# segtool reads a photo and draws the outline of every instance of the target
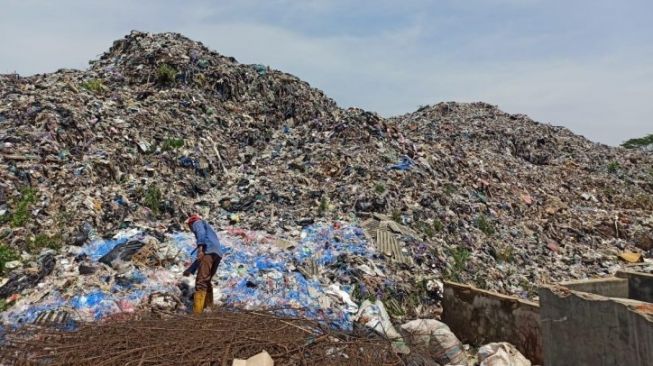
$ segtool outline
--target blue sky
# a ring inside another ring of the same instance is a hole
[[[310,1],[271,0],[263,1],[169,1],[165,0],[123,1],[60,0],[56,1],[0,0],[0,73],[17,72],[24,75],[53,71],[62,67],[85,68],[89,59],[95,58],[132,29],[155,32],[168,31],[179,32],[243,63],[262,63],[296,75],[323,90],[343,107],[358,106],[388,116],[412,112],[420,105],[448,101],[486,101],[512,113],[524,113],[539,121],[565,126],[595,141],[615,145],[627,139],[653,132],[653,2],[636,0],[613,1],[597,0],[498,0]]]

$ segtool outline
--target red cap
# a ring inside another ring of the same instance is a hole
[[[202,219],[199,215],[195,214],[193,214],[187,219],[186,223],[190,226],[194,225],[192,224]]]

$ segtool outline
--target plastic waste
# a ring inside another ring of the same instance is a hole
[[[467,365],[467,355],[462,344],[446,324],[434,319],[417,319],[401,325],[401,328],[412,335],[416,341],[423,345],[430,346],[435,359],[438,363],[443,364]]]
[[[346,292],[340,289],[340,287],[336,284],[331,284],[325,292],[330,295],[336,296],[340,300],[346,305],[345,311],[349,313],[356,314],[358,311],[358,305],[354,303],[351,299],[350,295]]]
[[[410,350],[402,337],[395,329],[383,304],[380,300],[376,300],[373,304],[370,300],[365,300],[361,305],[355,319],[356,321],[365,325],[391,341],[393,349],[398,353],[409,354]]]
[[[390,166],[389,169],[396,170],[404,171],[408,170],[412,168],[414,164],[414,161],[408,157],[407,156],[403,156],[399,162]]]
[[[229,228],[219,233],[221,241],[229,249],[223,258],[214,279],[214,298],[226,306],[250,309],[276,309],[287,316],[303,316],[321,321],[334,328],[351,330],[359,307],[351,298],[352,286],[337,281],[361,282],[353,276],[365,275],[365,279],[381,278],[390,285],[389,279],[378,276],[385,262],[367,240],[362,230],[356,226],[319,224],[305,227],[302,233],[302,239],[289,245],[278,246],[279,239],[263,232]],[[11,324],[26,324],[35,319],[42,310],[69,309],[82,321],[96,320],[144,308],[182,310],[188,305],[193,292],[194,277],[182,277],[182,272],[194,261],[195,238],[189,232],[174,232],[146,245],[156,245],[155,254],[159,260],[150,265],[136,259],[144,249],[136,253],[128,252],[131,244],[154,240],[137,230],[122,230],[110,239],[98,239],[81,247],[75,264],[64,254],[56,268],[57,276],[49,276],[43,287],[49,290],[47,297],[38,296],[40,291],[31,291],[1,316],[3,322]],[[315,266],[319,277],[305,277],[296,267],[310,264]],[[368,274],[342,262],[348,258],[356,258],[356,263],[366,266]],[[112,267],[102,265],[99,261],[112,263]]]
[[[234,359],[232,365],[233,366],[274,366],[274,362],[268,352],[264,350],[260,353],[251,357],[246,360],[240,359]]]
[[[499,342],[497,343],[493,343],[487,344],[481,347],[478,352],[478,359],[480,362],[480,366],[531,366],[531,362],[522,355],[512,344],[505,342]]]

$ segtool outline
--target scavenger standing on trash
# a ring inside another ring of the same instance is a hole
[[[193,313],[197,315],[201,314],[204,309],[213,305],[213,297],[212,278],[215,274],[224,253],[224,249],[214,229],[204,220],[198,215],[192,214],[186,222],[196,238],[197,248],[197,260],[183,273],[185,277],[197,271],[193,307]]]

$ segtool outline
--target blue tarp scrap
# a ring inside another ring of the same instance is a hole
[[[396,170],[405,171],[411,169],[414,165],[415,164],[413,160],[407,156],[403,156],[399,162],[390,166],[389,169]]]
[[[129,238],[123,236],[123,238],[104,240],[105,239],[96,240],[83,247],[83,252],[89,256],[92,260],[96,261],[108,253],[116,246],[127,242]]]

